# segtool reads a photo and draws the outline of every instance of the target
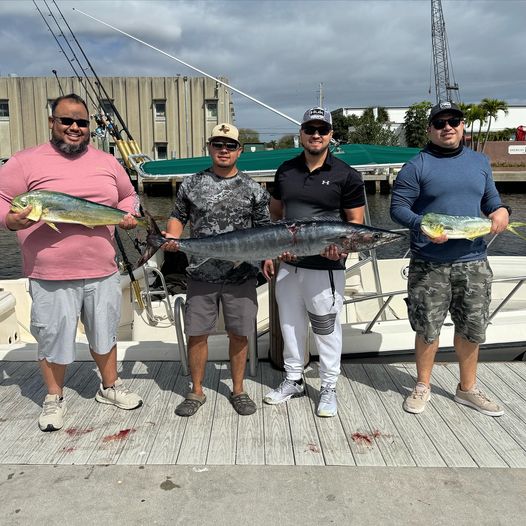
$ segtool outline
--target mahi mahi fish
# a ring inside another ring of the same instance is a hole
[[[33,206],[28,219],[35,221],[43,221],[58,232],[59,230],[54,223],[61,223],[80,224],[90,228],[107,225],[115,225],[120,223],[127,212],[112,207],[69,195],[64,193],[44,190],[34,190],[17,196],[12,200],[11,210],[19,212],[28,206]],[[148,229],[153,219],[150,215],[148,218],[136,218],[138,225]]]
[[[428,213],[423,216],[421,224],[421,230],[428,236],[432,238],[438,237],[444,234],[450,239],[465,239],[472,240],[490,233],[491,227],[491,220],[486,218],[466,216],[455,216],[433,213]],[[521,234],[515,229],[526,226],[526,222],[512,222],[507,225],[507,230],[526,240],[526,237]]]
[[[266,225],[197,238],[181,238],[176,240],[180,250],[189,255],[207,259],[211,258],[237,262],[251,262],[277,258],[286,251],[298,257],[320,254],[328,246],[335,245],[343,252],[357,252],[370,249],[399,240],[405,236],[398,233],[360,224],[348,223],[336,219],[318,218],[320,219],[289,221],[279,221]],[[147,247],[137,266],[146,262],[168,240],[159,231],[146,237]],[[158,228],[153,224],[153,229]]]

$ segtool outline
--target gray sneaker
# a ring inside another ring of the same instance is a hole
[[[423,412],[425,408],[427,403],[431,397],[431,389],[423,383],[417,383],[411,394],[406,398],[403,404],[403,409],[410,413],[418,414]]]
[[[271,405],[279,404],[287,401],[293,398],[304,396],[304,384],[299,384],[293,380],[285,379],[276,389],[272,390],[265,395],[263,399],[264,402]]]
[[[138,395],[132,392],[127,388],[122,380],[118,378],[113,385],[105,389],[101,383],[99,390],[96,394],[95,399],[97,402],[114,405],[121,409],[130,410],[135,409],[143,405],[143,399]]]
[[[39,428],[43,431],[53,431],[61,429],[63,426],[63,418],[66,413],[66,400],[58,395],[47,394],[45,398],[43,405],[42,413],[40,415],[38,421]]]
[[[459,403],[471,407],[488,416],[502,416],[504,413],[504,409],[496,403],[490,400],[487,395],[476,386],[468,391],[462,391],[459,384],[457,387],[454,400]]]
[[[317,415],[321,417],[332,417],[336,416],[337,412],[337,402],[336,389],[328,386],[322,386],[320,392],[320,397],[317,409]]]

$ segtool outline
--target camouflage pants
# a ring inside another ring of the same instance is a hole
[[[429,344],[437,339],[449,309],[457,334],[474,343],[483,343],[488,322],[489,308],[491,297],[491,282],[493,274],[487,260],[481,260],[457,263],[435,263],[415,259],[410,262],[408,281],[408,296],[407,300],[409,319],[412,329]]]

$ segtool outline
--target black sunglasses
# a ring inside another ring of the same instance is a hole
[[[90,123],[90,121],[85,119],[75,119],[67,117],[61,117],[53,116],[53,119],[58,121],[61,124],[65,126],[71,126],[74,122],[80,128],[88,128]]]
[[[446,124],[446,123],[453,128],[457,128],[460,124],[462,121],[462,119],[458,117],[451,117],[453,118],[445,119],[437,119],[433,121],[432,122],[433,127],[438,130],[441,130],[445,128]]]
[[[314,135],[317,131],[321,137],[329,134],[332,128],[330,125],[315,126],[311,125],[305,125],[301,127],[301,128],[304,133],[308,135]]]
[[[214,149],[221,150],[225,148],[229,151],[235,151],[239,148],[239,144],[235,142],[229,142],[214,141],[210,142],[210,144]]]

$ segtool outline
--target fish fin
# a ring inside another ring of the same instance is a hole
[[[512,222],[508,224],[507,229],[522,239],[526,240],[526,236],[521,234],[517,230],[517,228],[522,228],[526,227],[526,223],[524,222]]]
[[[244,263],[244,261],[235,261],[234,264],[233,268],[235,269],[239,267],[240,265]]]
[[[58,229],[54,223],[47,221],[45,223],[54,230],[59,233],[61,233],[59,229]]]
[[[209,257],[205,259],[199,263],[195,265],[191,265],[187,268],[196,269],[200,267],[205,263],[209,261],[210,259],[214,259]]]
[[[135,268],[138,268],[144,264],[157,252],[160,247],[155,245],[150,242],[150,236],[159,237],[157,236],[162,236],[162,233],[154,219],[152,215],[144,208],[144,217],[146,224],[147,235],[146,239],[147,243],[147,246],[144,252],[136,263]]]

